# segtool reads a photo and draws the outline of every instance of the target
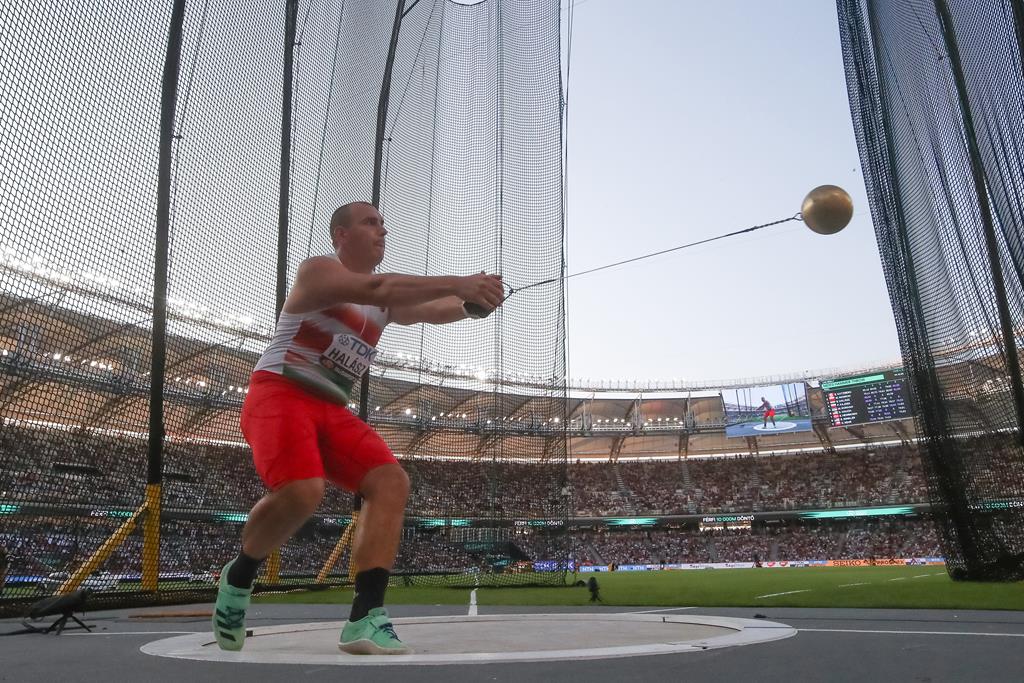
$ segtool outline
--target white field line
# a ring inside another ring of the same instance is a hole
[[[896,578],[890,579],[887,581],[899,581],[906,580],[907,577],[898,577]]]
[[[913,579],[919,578],[928,577],[933,575],[930,574],[924,574],[920,575],[916,575],[910,578],[915,578]]]
[[[754,599],[759,599],[779,596],[800,593],[809,592],[813,589],[804,589],[802,590],[798,590],[767,594],[758,596]]]
[[[131,631],[127,632],[103,632],[81,633],[73,633],[65,632],[61,635],[68,636],[98,636],[143,635],[177,635],[203,633],[203,631]]]
[[[468,616],[478,616],[477,595],[477,589],[474,588],[470,594],[470,598],[468,610]]]
[[[857,586],[866,585],[870,585],[871,582],[857,582],[859,583],[855,583],[843,584],[839,585],[840,588],[845,587]]]
[[[637,614],[654,613],[661,612],[678,611],[696,609],[696,606],[690,606],[688,607],[677,607],[671,608],[655,609],[635,611],[626,612],[623,614]]]
[[[949,635],[972,636],[1005,637],[1017,637],[1024,638],[1024,633],[1002,633],[980,632],[940,631],[911,631],[889,630],[833,629],[802,628],[797,630],[801,632],[851,633],[876,634],[917,635]]]
[[[941,576],[946,575],[946,572],[939,572],[931,574],[933,576]]]

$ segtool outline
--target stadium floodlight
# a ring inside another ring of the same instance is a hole
[[[406,408],[404,412],[405,416],[406,414],[407,416],[412,414],[412,412],[410,408]]]

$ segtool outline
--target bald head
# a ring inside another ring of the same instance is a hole
[[[334,211],[331,218],[329,229],[332,242],[334,241],[335,231],[336,227],[350,227],[352,223],[353,213],[353,209],[358,206],[373,207],[373,203],[362,201],[354,201],[341,206]]]
[[[347,267],[358,272],[372,272],[383,260],[386,236],[388,232],[384,226],[384,220],[375,206],[369,202],[357,201],[339,207],[332,216],[330,232],[332,244],[338,256]]]

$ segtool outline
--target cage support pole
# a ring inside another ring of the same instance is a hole
[[[396,9],[389,48],[383,76],[378,105],[374,152],[374,164],[372,182],[371,203],[379,208],[381,189],[381,180],[384,136],[385,136],[393,67],[405,6],[405,0],[397,0]],[[359,417],[366,422],[368,417],[369,370],[363,376],[360,384]],[[356,494],[353,502],[352,529],[356,526],[362,502],[360,495]],[[357,568],[353,558],[350,564],[350,577],[354,579]]]

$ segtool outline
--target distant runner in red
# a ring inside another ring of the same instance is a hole
[[[763,411],[763,427],[766,428],[769,419],[771,419],[773,429],[776,425],[775,418],[775,410],[771,403],[769,402],[762,395],[761,399],[762,403],[760,407]]]

